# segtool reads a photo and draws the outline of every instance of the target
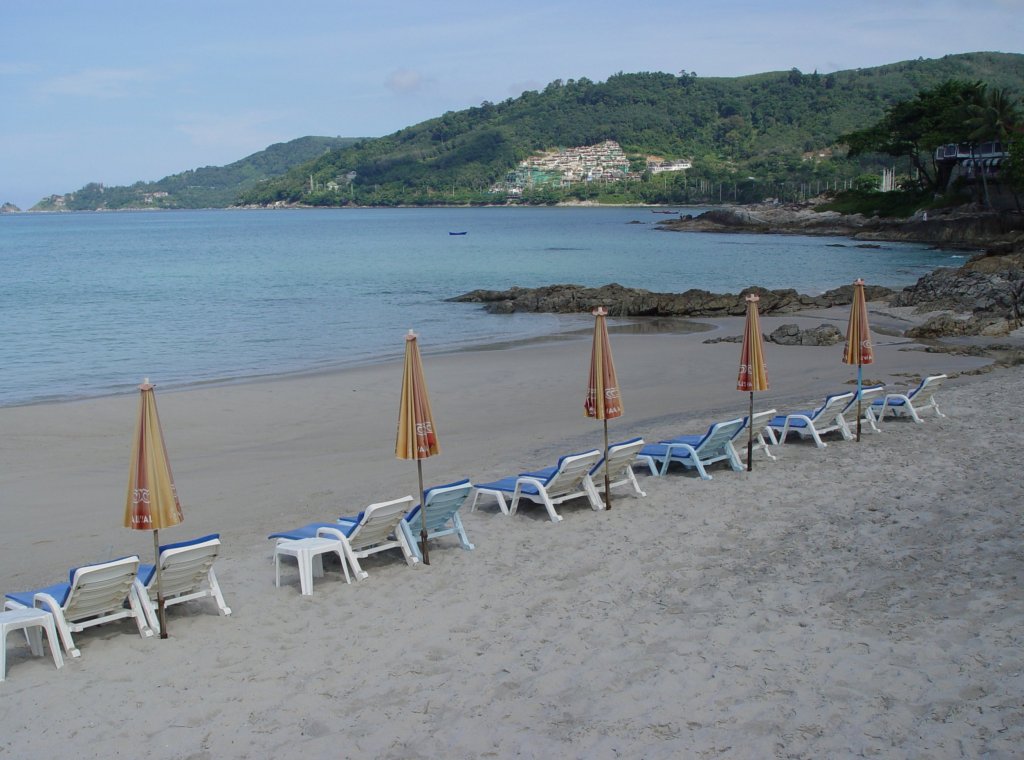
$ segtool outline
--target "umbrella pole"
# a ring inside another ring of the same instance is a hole
[[[604,474],[604,485],[606,509],[610,510],[612,507],[610,491],[608,466],[607,465],[607,456],[609,447],[608,438],[608,426],[607,419],[604,419],[604,457],[605,461]]]
[[[422,466],[422,460],[417,459],[418,478],[419,486],[420,503],[421,525],[420,541],[423,564],[430,565],[427,541],[427,531],[425,517],[426,510],[425,507],[425,495],[423,483]]]
[[[157,591],[158,615],[158,619],[160,627],[160,638],[164,639],[168,638],[165,610],[165,601],[162,593],[158,530],[153,530],[154,541],[155,567]]]
[[[748,426],[747,464],[747,470],[748,472],[752,471],[753,430],[752,426],[753,418],[753,390],[750,391]]]
[[[861,396],[862,386],[862,364],[858,362],[857,395],[857,415],[856,438],[857,442],[861,441],[862,410],[861,406],[862,402]]]

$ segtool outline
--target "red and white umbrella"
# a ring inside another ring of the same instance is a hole
[[[623,406],[610,345],[606,322],[607,311],[602,307],[598,307],[593,313],[595,320],[590,368],[584,411],[586,416],[604,420],[604,451],[606,457],[608,450],[608,433],[607,420],[619,417],[623,412]],[[605,499],[607,508],[611,509],[611,500],[608,470],[605,466]]]
[[[856,439],[859,443],[861,437],[862,411],[861,407],[862,377],[862,365],[873,363],[874,358],[867,313],[866,302],[863,279],[859,279],[854,282],[854,290],[845,345],[842,361],[847,364],[856,364],[858,368],[857,379],[857,426]]]
[[[180,524],[183,520],[182,509],[174,483],[157,409],[154,388],[147,378],[140,387],[139,411],[133,443],[123,526],[135,530],[153,530],[158,610],[162,638],[167,638],[164,598],[162,594],[158,530]]]
[[[421,529],[421,548],[424,564],[430,564],[427,546],[427,535],[425,519],[425,499],[422,469],[422,459],[441,453],[433,420],[416,334],[410,329],[406,341],[403,375],[395,453],[398,459],[416,459],[419,482]]]
[[[753,392],[768,390],[769,386],[766,365],[764,355],[763,338],[760,326],[758,307],[759,295],[752,293],[746,297],[747,310],[736,390],[749,392],[749,413],[747,457],[747,470],[752,471],[753,429]]]

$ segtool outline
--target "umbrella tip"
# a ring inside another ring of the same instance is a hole
[[[413,329],[410,328],[405,338],[407,341],[411,341],[416,339],[417,337]]]
[[[865,282],[863,278],[859,278],[855,280],[853,284],[856,286],[857,285],[864,286]]]
[[[150,379],[147,377],[145,377],[142,384],[139,387],[140,390],[151,390],[154,386],[150,383]]]
[[[607,316],[608,313],[604,306],[599,306],[591,313],[595,316]]]
[[[748,302],[756,302],[760,300],[759,294],[754,293],[749,293],[744,299]]]

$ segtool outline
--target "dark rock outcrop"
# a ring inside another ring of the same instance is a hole
[[[833,325],[824,323],[816,327],[801,330],[797,324],[783,324],[770,334],[770,341],[780,345],[828,346],[838,344],[843,338],[842,333]]]
[[[959,269],[941,269],[924,276],[914,285],[906,288],[891,299],[891,306],[915,306],[919,312],[946,310],[970,314],[969,319],[957,319],[950,315],[940,315],[907,333],[909,337],[935,337],[947,335],[993,335],[1004,334],[1020,324],[1024,315],[1024,250],[977,255]]]
[[[540,312],[545,313],[585,313],[603,305],[612,316],[680,316],[698,317],[739,316],[745,314],[745,295],[756,292],[761,298],[759,306],[761,314],[784,314],[811,308],[824,308],[851,303],[853,287],[847,285],[816,296],[802,295],[791,289],[772,290],[756,287],[746,288],[738,294],[718,294],[693,288],[681,294],[656,292],[627,288],[613,283],[597,288],[589,288],[579,285],[554,285],[531,289],[515,287],[505,291],[477,290],[449,299],[456,302],[480,303],[490,313]],[[870,286],[865,290],[869,300],[889,298],[895,291],[878,286]]]
[[[859,214],[846,215],[833,211],[815,211],[812,204],[766,204],[748,206],[716,208],[696,216],[684,216],[659,223],[659,229],[683,232],[738,232],[777,234],[832,235],[854,238],[858,240],[926,242],[948,247],[977,249],[1010,239],[1024,231],[1024,218],[1019,214],[989,210],[970,204],[962,207],[920,212],[909,218],[893,218],[865,217]]]

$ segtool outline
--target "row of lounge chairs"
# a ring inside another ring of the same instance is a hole
[[[702,479],[711,479],[708,467],[724,460],[735,471],[743,467],[733,442],[751,425],[758,442],[754,448],[774,460],[770,446],[786,441],[790,434],[813,439],[817,447],[825,448],[822,436],[835,431],[848,440],[853,437],[845,416],[857,408],[856,392],[829,395],[819,407],[778,415],[775,409],[711,425],[703,435],[682,435],[649,445],[640,437],[611,445],[604,457],[598,449],[561,457],[554,466],[474,485],[468,479],[428,489],[423,505],[415,505],[412,496],[371,505],[357,515],[270,534],[275,543],[275,562],[285,553],[298,558],[301,576],[323,574],[321,554],[336,553],[347,581],[368,578],[359,561],[382,551],[399,549],[409,566],[423,561],[417,536],[425,523],[428,542],[452,534],[464,550],[474,549],[458,513],[472,492],[471,510],[476,510],[480,496],[494,497],[502,514],[513,516],[523,498],[544,506],[552,522],[562,521],[555,506],[575,498],[586,498],[594,510],[604,509],[602,498],[607,475],[608,489],[626,486],[639,496],[646,496],[634,474],[634,465],[646,466],[653,476],[664,476],[673,462],[697,471]],[[68,582],[33,591],[6,595],[5,610],[40,608],[51,612],[65,650],[73,657],[79,656],[72,634],[102,623],[131,617],[143,637],[160,632],[154,566],[142,564],[137,556],[71,569]],[[220,546],[219,534],[160,546],[161,584],[166,606],[211,597],[221,615],[230,615],[213,568]],[[905,416],[921,424],[921,414],[929,409],[942,418],[935,395],[946,375],[929,376],[907,393],[886,393],[882,385],[861,389],[862,422],[875,432],[882,418]],[[311,583],[303,579],[303,593],[311,593]],[[309,551],[286,551],[302,545]]]
[[[68,572],[68,581],[27,592],[10,593],[5,596],[5,611],[38,608],[50,611],[65,651],[73,658],[81,655],[72,635],[93,626],[121,619],[133,619],[143,638],[161,632],[157,611],[157,595],[155,565],[141,563],[137,554],[110,561],[73,568]],[[161,571],[161,588],[166,607],[205,597],[214,598],[220,615],[229,615],[231,611],[226,604],[213,568],[220,546],[219,534],[211,534],[196,539],[164,545],[159,548]]]

